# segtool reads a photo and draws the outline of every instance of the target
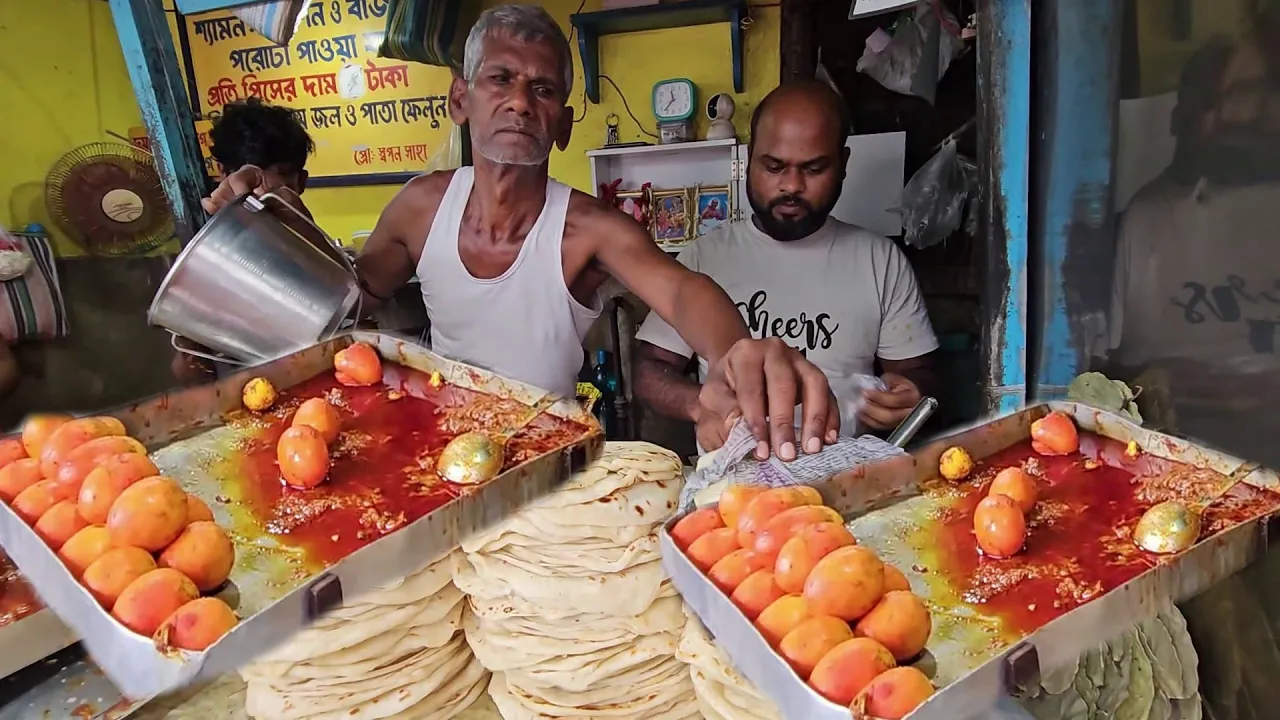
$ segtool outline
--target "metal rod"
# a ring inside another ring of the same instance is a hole
[[[887,442],[900,448],[904,447],[917,433],[938,408],[938,402],[934,397],[924,396],[916,405],[911,412],[888,437]]]

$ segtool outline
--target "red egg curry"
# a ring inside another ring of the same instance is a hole
[[[981,606],[984,612],[1001,618],[1009,629],[1027,634],[1074,608],[1117,587],[1157,564],[1162,559],[1139,549],[1130,538],[1134,526],[1145,511],[1158,502],[1208,497],[1227,480],[1219,473],[1140,453],[1130,458],[1123,443],[1081,431],[1079,453],[1062,456],[1041,456],[1034,452],[1028,440],[985,459],[970,479],[958,485],[940,481],[925,492],[951,498],[942,520],[937,543],[942,550],[941,574],[949,579],[963,600]],[[1034,507],[1027,515],[1027,536],[1024,550],[1007,559],[984,558],[975,545],[973,512],[1001,468],[1020,466],[1037,480],[1039,495]],[[1280,508],[1280,494],[1241,483],[1210,507],[1204,516],[1201,539]]]
[[[420,518],[475,488],[448,484],[435,473],[435,460],[451,438],[468,431],[500,432],[526,418],[530,408],[515,401],[430,380],[426,374],[386,362],[383,377],[392,383],[363,387],[343,386],[330,371],[281,393],[272,411],[262,414],[238,413],[227,423],[245,432],[243,446],[235,449],[244,503],[268,532],[304,549],[311,560],[327,565]],[[321,396],[338,409],[342,430],[330,447],[331,465],[327,480],[313,489],[297,489],[283,485],[275,447],[302,401]],[[591,431],[587,426],[543,413],[507,441],[504,471],[579,440]]]

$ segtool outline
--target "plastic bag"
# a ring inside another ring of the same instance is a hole
[[[963,48],[959,25],[953,15],[935,0],[923,0],[917,5],[912,19],[898,25],[891,38],[884,42],[882,30],[873,34],[856,66],[857,71],[870,76],[887,89],[901,94],[921,97],[932,105],[935,99],[937,83]]]
[[[455,169],[462,165],[462,128],[455,124],[451,124],[451,128],[447,135],[445,140],[433,153],[429,158],[423,173]]]
[[[812,485],[855,466],[902,454],[904,450],[873,436],[845,437],[816,454],[801,453],[794,461],[784,462],[774,454],[764,461],[757,460],[753,454],[756,442],[745,422],[739,420],[731,430],[725,444],[720,449],[701,458],[695,471],[688,476],[680,496],[680,512],[703,505],[705,500],[714,500],[724,485],[762,485],[770,487],[793,485]]]
[[[31,267],[33,260],[22,245],[17,240],[0,228],[0,281],[9,281],[22,277]]]
[[[881,379],[875,376],[858,374],[847,378],[828,378],[832,391],[839,399],[842,435],[849,436],[857,435],[858,430],[858,413],[865,403],[863,392],[871,389],[883,391],[888,389]],[[801,410],[798,406],[796,418],[797,427],[802,423]]]
[[[962,226],[970,194],[970,185],[958,153],[955,140],[948,140],[912,177],[903,189],[900,211],[905,242],[913,247],[927,248],[944,240]]]
[[[268,1],[231,9],[231,13],[241,20],[245,25],[278,45],[288,45],[303,17],[303,12],[308,4],[308,0],[268,0]]]

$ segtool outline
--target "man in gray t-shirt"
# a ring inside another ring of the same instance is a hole
[[[752,123],[747,195],[754,214],[750,221],[731,223],[699,239],[678,258],[682,264],[715,280],[738,306],[754,338],[777,337],[799,350],[825,374],[842,410],[842,434],[853,435],[861,426],[884,430],[896,426],[933,385],[932,354],[938,346],[909,262],[891,240],[829,217],[840,192],[849,151],[844,144],[848,125],[842,99],[825,84],[807,82],[782,85],[757,106]],[[726,432],[723,424],[698,418],[698,384],[684,374],[694,352],[666,322],[651,314],[639,331],[634,383],[636,395],[657,413],[698,423],[698,444],[704,451],[719,448]],[[886,390],[862,390],[859,377],[874,374],[878,361]],[[705,363],[699,362],[699,382],[706,377]],[[851,410],[860,399],[866,402],[856,413]]]

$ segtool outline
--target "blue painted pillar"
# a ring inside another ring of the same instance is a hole
[[[1032,296],[1031,300],[1033,399],[1040,400],[1062,398],[1071,379],[1088,368],[1089,359],[1106,349],[1099,347],[1110,299],[1114,234],[1112,183],[1120,80],[1119,65],[1124,3],[1107,0],[1038,0],[1033,37],[1037,63],[1034,127],[1036,164],[1032,182]]]
[[[978,68],[978,129],[980,140],[979,175],[983,193],[980,214],[981,236],[985,239],[984,318],[981,350],[988,411],[1003,414],[1022,408],[1026,394],[1028,227],[1028,185],[1031,79],[1031,0],[982,0],[979,5]]]
[[[196,136],[192,111],[183,83],[182,73],[161,0],[109,0],[120,44],[148,133],[162,184],[175,215],[178,237],[184,242],[188,241],[205,221],[206,217],[200,205],[200,198],[205,195],[206,175]]]

